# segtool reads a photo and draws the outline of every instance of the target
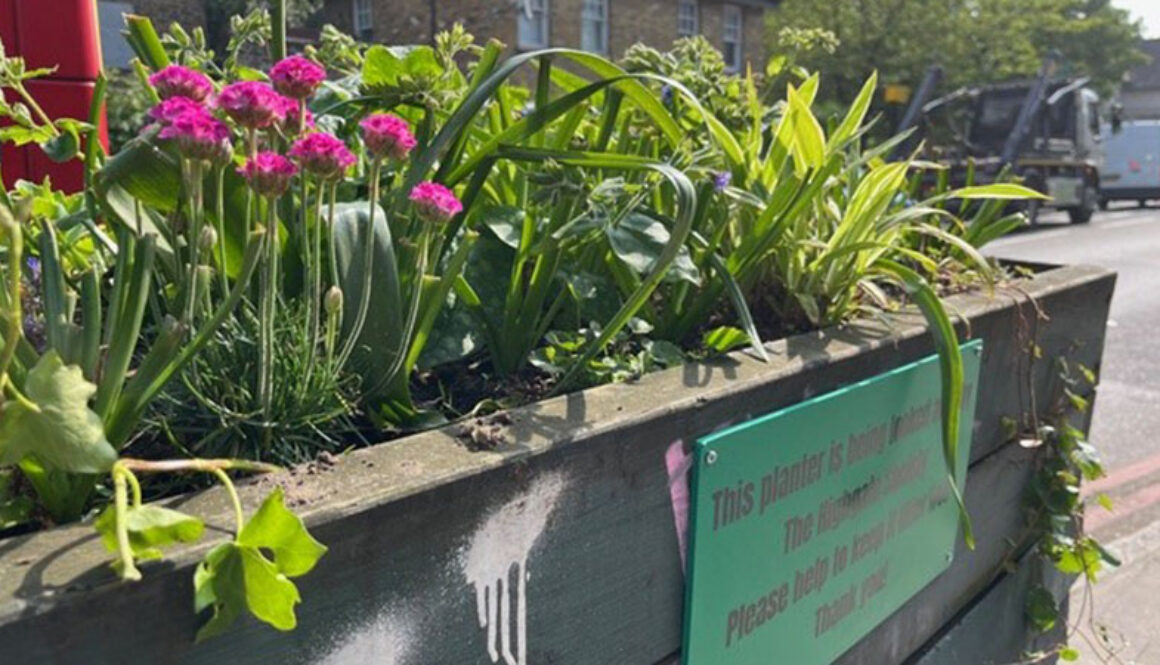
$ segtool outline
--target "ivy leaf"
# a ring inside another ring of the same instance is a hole
[[[267,498],[241,531],[237,540],[238,544],[248,548],[269,550],[273,553],[278,572],[289,577],[296,577],[308,573],[328,549],[308,533],[301,519],[284,506],[282,488],[276,488]]]
[[[1039,632],[1044,633],[1051,630],[1055,625],[1059,617],[1059,613],[1054,597],[1050,591],[1042,586],[1038,585],[1029,590],[1027,595],[1026,606],[1027,615],[1033,625]]]
[[[162,558],[161,547],[177,543],[187,543],[197,541],[204,533],[204,523],[199,518],[153,504],[129,508],[125,514],[131,551],[135,560],[148,560]],[[97,518],[94,525],[109,552],[116,552],[118,548],[116,532],[116,508],[111,505]],[[121,564],[119,560],[113,563],[115,568]]]
[[[30,454],[46,469],[78,473],[99,474],[109,471],[117,458],[117,453],[106,439],[101,418],[87,406],[97,388],[85,379],[79,366],[65,366],[55,349],[42,356],[28,375],[24,387],[25,394],[32,404],[28,405],[19,400],[9,400],[0,409],[0,463],[14,464]]]
[[[257,618],[280,630],[288,631],[297,627],[294,607],[301,599],[296,586],[289,580],[310,571],[327,549],[307,532],[301,520],[284,507],[282,490],[278,488],[273,491],[243,528],[236,541],[215,547],[196,569],[194,579],[196,611],[213,608],[213,617],[198,631],[197,640],[202,641],[222,632],[246,609]]]

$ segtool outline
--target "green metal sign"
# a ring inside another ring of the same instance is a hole
[[[700,439],[694,452],[684,652],[684,665],[825,665],[831,663],[949,566],[958,532],[957,508],[949,487],[941,434],[941,386],[938,359],[933,356],[876,377]],[[965,479],[982,347],[978,341],[964,345],[965,383],[958,478]]]

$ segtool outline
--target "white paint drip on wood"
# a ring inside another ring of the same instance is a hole
[[[547,522],[567,484],[562,475],[553,473],[537,479],[527,492],[492,512],[475,532],[461,555],[462,572],[475,590],[478,620],[481,629],[486,629],[488,658],[494,663],[502,662],[506,665],[527,665],[527,603],[528,561],[532,550],[546,528]],[[513,587],[516,595],[514,613],[512,606]]]
[[[387,608],[370,623],[358,629],[343,632],[343,639],[320,661],[320,665],[364,665],[372,663],[376,665],[408,665],[415,637],[411,619]]]

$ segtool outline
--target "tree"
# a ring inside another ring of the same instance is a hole
[[[1105,95],[1113,91],[1130,68],[1148,61],[1139,48],[1143,26],[1126,11],[1112,6],[1110,0],[835,0],[826,3],[813,0],[785,0],[768,14],[767,35],[771,53],[791,53],[798,65],[825,73],[827,97],[850,100],[871,71],[878,70],[883,81],[915,85],[930,64],[943,66],[948,87],[993,82],[1034,75],[1048,54],[1057,52],[1066,74],[1092,76],[1094,86]],[[838,48],[799,50],[795,37],[800,31],[819,28],[831,32],[839,43]]]

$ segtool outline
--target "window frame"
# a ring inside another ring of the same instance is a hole
[[[352,0],[352,32],[357,39],[363,40],[373,38],[374,31],[373,0]]]
[[[607,54],[610,49],[609,39],[610,25],[610,0],[581,0],[580,33],[580,49],[598,54]],[[594,48],[590,45],[585,43],[585,24],[590,21],[598,22],[600,43],[599,48]],[[600,17],[593,17],[589,15],[590,6],[599,3]]]
[[[678,0],[677,25],[677,32],[678,38],[696,36],[700,31],[700,6],[698,0]],[[685,29],[687,22],[690,26],[688,30]],[[686,16],[685,13],[691,11],[691,15]]]
[[[550,45],[551,37],[550,26],[551,0],[517,0],[516,4],[517,12],[516,20],[517,48],[521,50],[528,50],[545,48]],[[524,20],[527,15],[528,8],[531,8],[534,17],[537,10],[542,12],[539,22],[543,40],[539,43],[527,40],[523,30]]]
[[[743,50],[744,16],[740,6],[733,4],[722,4],[722,56],[728,56],[726,45],[731,43],[735,44],[734,53],[736,61],[730,63],[726,57],[726,70],[730,72],[740,72],[744,61]],[[735,42],[729,39],[735,31]],[[731,21],[736,23],[731,25]]]

